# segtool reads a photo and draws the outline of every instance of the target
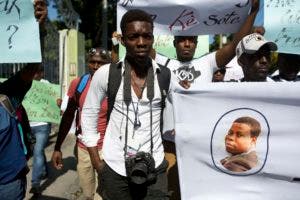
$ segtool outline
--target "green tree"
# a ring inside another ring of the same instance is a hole
[[[102,42],[101,42],[103,26],[102,17],[103,8],[102,1],[80,0],[71,0],[72,5],[75,11],[79,14],[81,21],[79,25],[79,31],[85,35],[86,41],[86,47],[87,49],[93,46],[102,46]],[[106,41],[109,41],[109,48],[111,47],[111,43],[109,38],[111,38],[112,32],[115,31],[116,23],[116,8],[117,0],[112,0],[114,1],[109,0],[108,3],[107,17],[108,29],[108,34],[106,37]],[[57,0],[49,0],[53,1],[56,8],[59,7],[58,3],[63,3],[63,1]],[[64,21],[62,17],[62,12],[61,14],[59,9],[58,12],[59,20]]]

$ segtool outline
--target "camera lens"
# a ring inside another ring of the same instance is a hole
[[[148,173],[148,169],[146,164],[142,162],[143,163],[137,163],[133,169],[132,170],[131,177],[131,181],[136,184],[143,184],[147,181]]]

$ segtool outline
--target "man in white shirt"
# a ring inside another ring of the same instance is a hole
[[[259,0],[252,0],[252,5],[250,13],[246,19],[246,20],[239,30],[234,36],[233,40],[222,48],[214,52],[208,54],[197,59],[193,59],[197,45],[197,36],[175,36],[173,42],[175,49],[176,47],[177,60],[172,59],[168,62],[158,63],[162,65],[165,65],[176,75],[177,79],[181,86],[187,89],[191,87],[195,84],[207,83],[212,81],[213,74],[218,68],[223,67],[231,61],[235,55],[235,50],[238,43],[241,39],[252,31],[254,21],[259,9]],[[166,158],[170,164],[168,170],[174,175],[168,176],[169,184],[169,189],[174,192],[171,199],[180,199],[178,179],[173,177],[178,175],[177,170],[175,149],[174,140],[174,134],[171,134],[174,127],[172,107],[167,101],[164,120],[164,145]],[[173,182],[176,185],[172,186]]]
[[[167,94],[169,91],[161,92],[157,74],[164,72],[149,56],[153,43],[153,22],[151,16],[140,10],[130,10],[121,19],[122,43],[126,48],[126,55],[125,60],[118,63],[117,68],[119,67],[121,76],[120,85],[115,97],[115,101],[110,115],[103,146],[103,158],[105,162],[104,166],[101,165],[96,146],[99,138],[97,131],[97,118],[100,108],[99,104],[106,96],[110,96],[109,91],[110,84],[109,79],[110,71],[113,65],[105,65],[95,72],[82,111],[82,130],[83,136],[82,140],[88,149],[93,165],[100,175],[101,195],[103,199],[120,199],[124,200],[139,199],[168,199],[167,182],[166,172],[167,164],[164,155],[160,127],[162,105],[162,97],[163,93]]]

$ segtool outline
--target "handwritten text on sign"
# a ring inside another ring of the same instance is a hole
[[[146,0],[124,0],[118,2],[117,13],[118,28],[119,28],[121,18],[128,10],[135,9],[141,9],[149,13],[154,20],[154,35],[196,35],[205,34],[228,33],[236,32],[245,20],[251,5],[250,0],[230,0],[214,1],[200,0],[196,1],[192,0],[185,0],[183,4],[181,0],[154,0],[150,1]]]
[[[23,104],[31,121],[39,121],[48,122],[59,123],[60,121],[60,110],[56,104],[56,100],[60,95],[60,90],[59,85],[52,84],[48,83],[38,82],[40,81],[34,81],[32,86],[31,88],[25,97]]]
[[[279,1],[269,0],[265,0],[265,19],[264,19],[266,30],[266,37],[270,40],[274,41],[278,46],[280,52],[291,53],[299,54],[300,42],[300,1],[292,0],[283,0]]]
[[[40,62],[41,60],[39,33],[38,24],[34,16],[33,4],[32,4],[31,0],[0,0],[0,47],[0,63],[17,63],[36,62]],[[30,40],[30,45],[27,44]]]

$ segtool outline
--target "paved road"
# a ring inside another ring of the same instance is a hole
[[[35,199],[40,200],[84,200],[82,192],[79,186],[79,182],[78,177],[76,171],[76,160],[73,152],[75,141],[75,135],[68,135],[62,146],[64,169],[59,171],[52,167],[51,158],[54,146],[56,139],[56,135],[51,133],[48,145],[46,149],[46,153],[47,161],[49,169],[49,177],[43,181],[41,185],[42,191],[42,196],[36,197],[29,193],[29,191],[31,188],[31,171],[27,174],[27,189],[26,200],[31,200]],[[32,159],[30,159],[28,163],[30,169],[32,169]]]

